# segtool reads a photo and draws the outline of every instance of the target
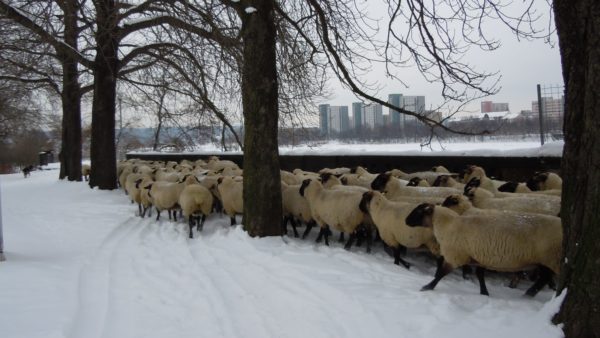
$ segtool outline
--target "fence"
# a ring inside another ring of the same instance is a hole
[[[543,85],[537,84],[537,101],[533,102],[533,113],[539,115],[540,135],[540,140],[542,145],[548,140],[555,140],[563,138],[564,102],[564,85]]]

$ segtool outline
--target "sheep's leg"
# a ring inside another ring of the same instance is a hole
[[[323,227],[321,227],[318,235],[315,241],[316,243],[320,243],[322,240],[324,232]]]
[[[553,274],[551,270],[544,266],[540,266],[539,272],[539,276],[537,280],[532,287],[527,290],[525,294],[528,296],[533,297],[547,284],[548,284],[551,279]]]
[[[172,214],[170,209],[168,209],[168,214],[169,220],[172,220]]]
[[[325,228],[324,233],[325,243],[328,247],[329,245],[329,236],[333,234],[332,233],[328,225],[326,225]]]
[[[206,219],[206,215],[203,214],[201,218],[201,220],[199,216],[198,217],[198,222],[199,220],[198,224],[199,222],[197,229],[198,231],[202,231],[203,227],[203,225]]]
[[[138,203],[138,215],[140,215],[141,217],[142,213],[142,207],[140,203]]]
[[[297,224],[292,216],[291,218],[290,216],[290,223],[292,227],[294,233],[294,237],[298,238],[299,236],[299,234],[297,230]],[[287,235],[287,228],[285,232]]]
[[[367,246],[366,251],[367,253],[371,253],[371,248],[373,240],[372,234],[370,228],[367,228],[366,235],[367,235],[366,242]]]
[[[434,279],[428,284],[422,287],[421,291],[433,290],[437,284],[442,278],[453,270],[452,266],[446,262],[444,260],[443,256],[440,256],[437,261],[437,267]]]
[[[190,215],[188,218],[189,228],[189,238],[192,239],[193,239],[193,228],[195,224],[194,223],[194,216]]]
[[[312,229],[314,227],[315,223],[314,221],[309,221],[311,222],[307,223],[306,228],[302,236],[302,239],[305,239],[308,235]]]
[[[157,213],[156,221],[158,221],[160,216],[160,211],[157,207],[156,209]]]
[[[381,241],[381,239],[378,229],[376,229],[375,232],[375,236],[374,241],[376,242]]]
[[[349,238],[344,247],[344,249],[349,250],[350,250],[353,243],[356,238],[356,234],[354,232],[349,235]],[[343,231],[342,234],[344,234]]]
[[[230,225],[232,226],[236,225],[236,221],[235,216],[234,214],[231,218],[231,222]]]
[[[406,269],[410,269],[410,263],[407,262],[401,258],[401,252],[406,249],[404,246],[400,245],[398,247],[394,248],[394,263],[395,265],[399,265],[401,262]]]
[[[489,296],[489,293],[486,286],[484,277],[485,269],[482,267],[478,266],[477,268],[476,266],[476,275],[478,279],[480,288],[480,294],[484,295]]]
[[[343,241],[344,243],[345,239],[344,232],[341,232],[339,238],[338,242],[342,243]]]
[[[289,216],[284,216],[282,222],[282,233],[283,235],[287,235],[287,224],[290,218]]]
[[[469,278],[469,276],[472,272],[472,270],[470,266],[468,265],[464,265],[462,268],[462,276],[464,280],[468,280]]]
[[[177,222],[177,210],[172,210],[173,217],[173,221],[176,222]]]

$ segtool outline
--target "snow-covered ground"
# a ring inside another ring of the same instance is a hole
[[[422,147],[420,143],[345,143],[334,141],[330,141],[326,143],[315,145],[304,145],[280,147],[280,155],[390,155],[455,156],[524,156],[529,157],[548,156],[561,157],[564,143],[560,141],[549,142],[540,147],[540,141],[499,141],[477,142],[449,142],[439,143],[433,142],[430,147]],[[220,153],[222,149],[212,144],[197,145],[193,153],[208,154]],[[241,151],[228,151],[227,154],[241,154]],[[144,153],[148,154],[153,152],[149,151]]]
[[[0,176],[0,182],[6,261],[0,264],[0,334],[2,338],[70,337],[75,338],[98,337],[114,338],[125,337],[446,337],[561,337],[563,332],[548,321],[557,308],[561,299],[552,299],[553,292],[545,289],[533,299],[522,296],[530,282],[523,282],[517,290],[506,288],[507,279],[501,275],[487,278],[491,297],[479,296],[476,281],[462,279],[458,271],[442,280],[434,291],[420,293],[419,288],[433,279],[434,263],[424,256],[409,254],[406,259],[414,264],[409,271],[394,264],[379,246],[369,255],[361,247],[347,251],[335,240],[330,247],[314,243],[316,231],[305,241],[291,237],[252,239],[239,226],[229,227],[227,218],[211,214],[201,234],[188,240],[185,224],[166,220],[142,219],[134,215],[136,208],[121,191],[93,191],[84,183],[57,181],[57,170],[36,171],[26,180],[19,174]]]

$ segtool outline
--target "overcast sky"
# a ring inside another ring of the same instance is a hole
[[[491,52],[485,52],[474,49],[465,58],[478,69],[490,72],[499,72],[501,76],[499,85],[501,89],[497,95],[483,99],[498,102],[508,102],[510,110],[514,112],[531,108],[531,101],[537,100],[536,85],[562,85],[562,77],[559,50],[556,35],[552,39],[555,43],[553,47],[542,40],[528,41],[518,41],[514,34],[505,27],[498,23],[493,26],[493,36],[501,41],[502,45],[498,50]],[[407,95],[425,95],[427,108],[441,104],[440,86],[426,82],[415,68],[401,70],[402,77],[410,88],[405,87],[400,83],[386,80],[378,82],[385,88],[378,93],[378,97],[387,101],[387,95],[391,93],[401,93]],[[335,105],[350,105],[358,100],[350,91],[342,87],[337,80],[331,80],[330,85],[334,95],[323,103]],[[367,76],[370,81],[385,79],[384,71],[375,69]],[[469,105],[469,109],[479,111],[481,99]],[[379,18],[387,15],[383,8],[379,8],[377,13]],[[542,0],[539,4],[545,13],[549,7]],[[384,114],[388,114],[388,109],[384,108]]]

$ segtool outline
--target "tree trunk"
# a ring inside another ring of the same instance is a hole
[[[249,1],[249,6],[241,13],[243,26],[242,30],[244,47],[243,54],[244,62],[242,78],[242,92],[245,135],[244,140],[244,227],[250,236],[272,236],[281,235],[282,206],[278,144],[278,83],[277,79],[275,29],[273,5],[273,0],[255,0]],[[255,12],[249,13],[245,12],[250,6],[256,8]]]
[[[98,187],[102,189],[115,189],[117,180],[116,173],[115,121],[116,103],[116,91],[118,62],[117,19],[118,15],[114,0],[95,0],[97,29],[96,36],[97,51],[94,66],[94,93],[92,107],[92,134],[90,154],[92,171],[89,182],[90,187]]]
[[[554,0],[554,9],[560,47],[565,87],[565,112],[564,125],[565,143],[562,162],[563,188],[561,215],[564,229],[563,247],[565,255],[560,276],[558,292],[568,289],[560,311],[554,319],[554,323],[564,323],[563,330],[567,337],[600,337],[600,244],[600,189],[600,95],[600,15],[600,2],[596,0]]]
[[[63,179],[67,177],[69,181],[81,181],[82,177],[81,169],[82,151],[81,113],[80,102],[81,97],[80,86],[78,79],[78,62],[71,54],[64,52],[61,55],[63,75],[62,80],[63,86],[61,95],[63,115],[62,122],[62,141],[60,155],[61,167],[59,179]],[[77,43],[78,32],[77,21],[77,14],[78,6],[75,0],[65,1],[64,12],[64,30],[65,42],[75,50],[78,48]]]

